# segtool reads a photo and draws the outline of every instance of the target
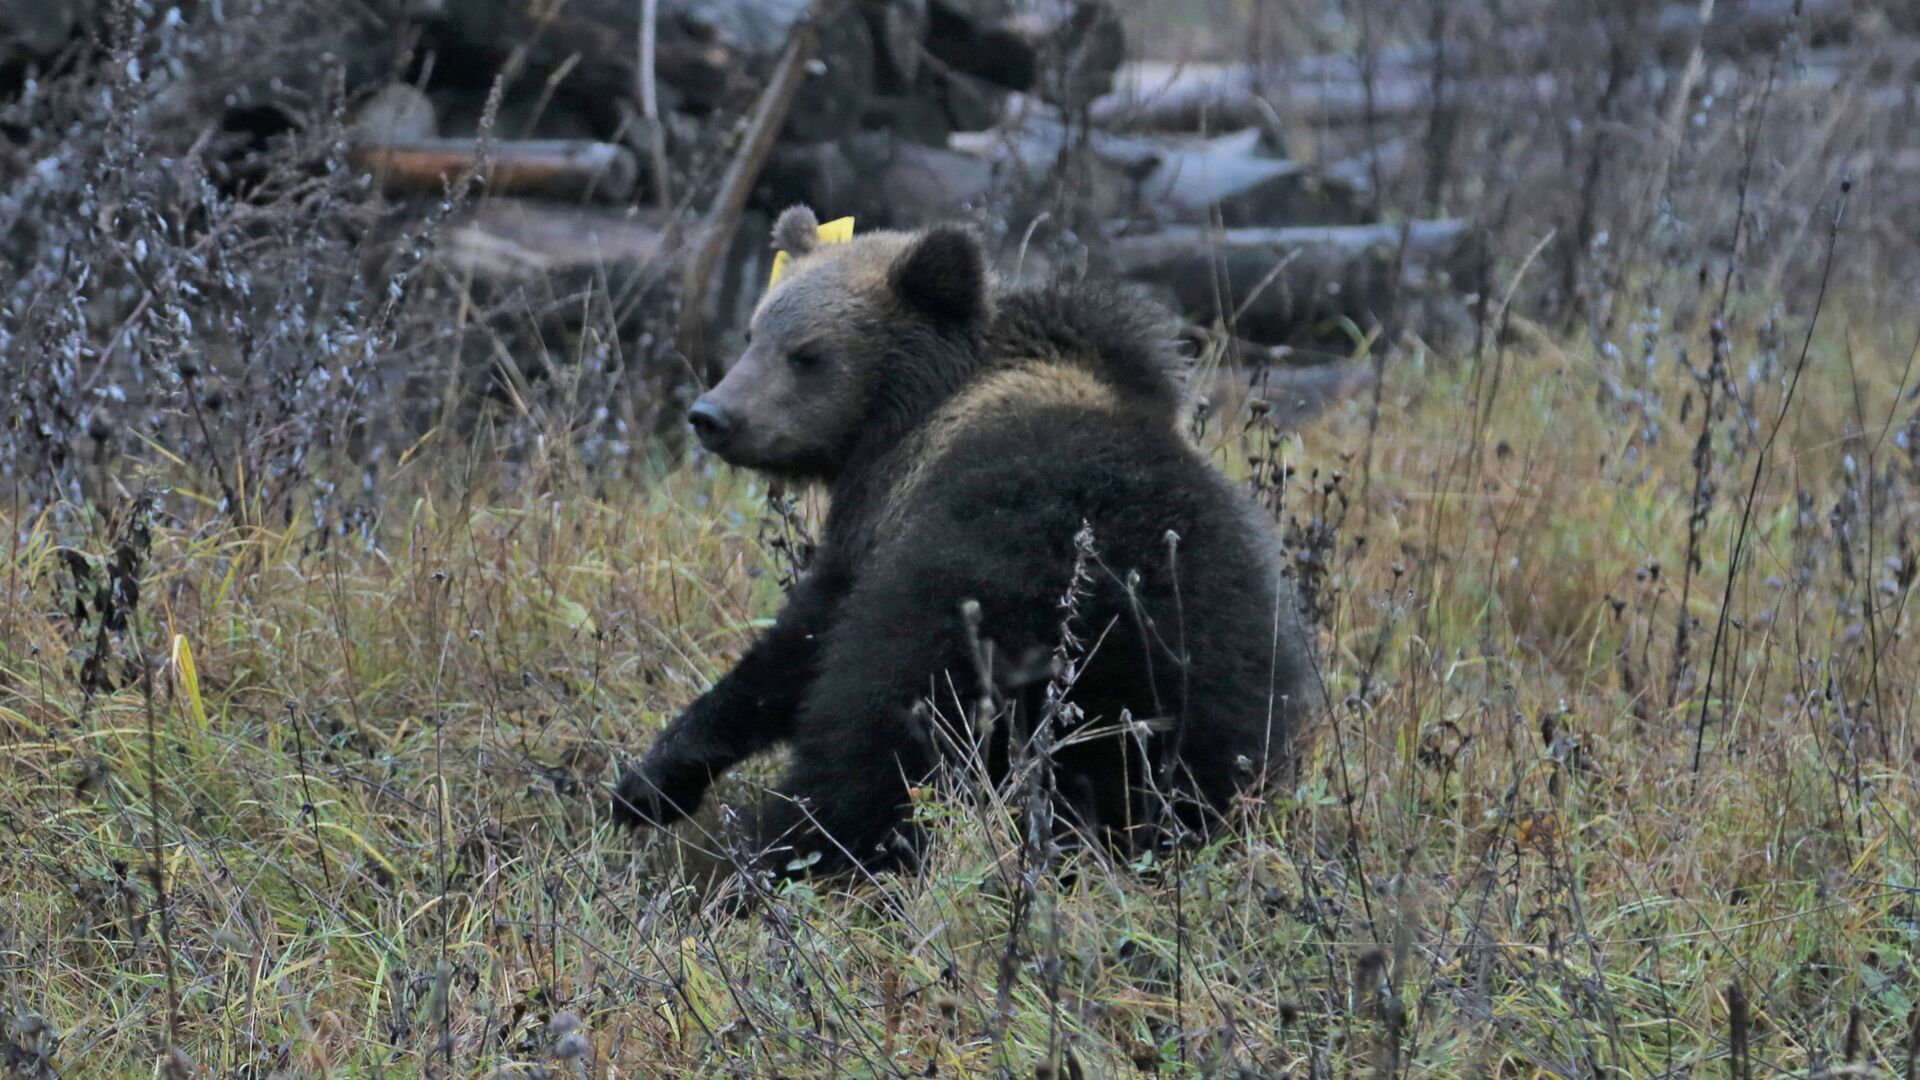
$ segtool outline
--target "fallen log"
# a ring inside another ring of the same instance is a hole
[[[1203,322],[1223,324],[1229,333],[1263,343],[1288,343],[1324,335],[1326,323],[1344,318],[1363,328],[1375,320],[1392,326],[1412,296],[1484,292],[1488,261],[1484,236],[1467,221],[1430,221],[1405,224],[1254,229],[1167,228],[1153,234],[1111,240],[1103,259],[1110,273],[1163,290],[1185,314]]]
[[[97,20],[98,0],[13,0],[0,6],[0,73],[10,73],[19,68],[49,59],[92,30]]]
[[[1109,95],[1095,102],[1090,113],[1095,122],[1113,131],[1139,133],[1208,132],[1254,125],[1346,129],[1369,122],[1386,125],[1427,120],[1437,107],[1432,77],[1390,72],[1375,79],[1371,86],[1360,80],[1295,81],[1261,87],[1254,72],[1240,65],[1210,65],[1187,70],[1161,90],[1136,97]],[[1529,76],[1443,81],[1437,108],[1453,114],[1548,107],[1573,88],[1573,84],[1547,72]],[[1796,98],[1817,97],[1863,81],[1860,71],[1840,66],[1808,66],[1777,79],[1777,93]],[[1892,85],[1868,87],[1861,95],[1863,105],[1882,108],[1897,106],[1907,89],[1897,82]],[[1737,84],[1744,77],[1741,69],[1730,63],[1717,66],[1704,85],[1724,89]],[[1655,100],[1667,90],[1666,77],[1676,73],[1658,70],[1646,85]]]
[[[641,3],[636,0],[570,0],[563,4],[531,4],[521,0],[463,0],[439,5],[423,22],[420,49],[437,55],[437,81],[465,80],[482,96],[498,70],[506,70],[537,94],[546,93],[593,117],[600,136],[609,138],[621,123],[620,105],[638,106]],[[660,0],[653,62],[663,108],[703,115],[721,109],[744,111],[770,78],[790,29],[808,8],[807,0]],[[876,45],[865,16],[848,4],[813,28],[820,44],[790,115],[789,138],[819,139],[839,136],[859,118],[873,89]],[[907,0],[863,0],[878,6]]]
[[[507,140],[483,147],[473,139],[418,138],[351,143],[346,153],[350,166],[373,175],[383,191],[400,194],[440,194],[448,185],[478,165],[480,179],[493,194],[532,196],[571,201],[624,202],[633,195],[638,179],[638,161],[627,148],[602,142],[570,140]]]
[[[439,135],[437,112],[433,103],[423,92],[410,84],[395,82],[380,86],[354,105],[349,113],[348,138],[357,143],[382,145],[434,138]]]
[[[1125,42],[1118,14],[1105,0],[1084,0],[1054,11],[990,20],[945,0],[930,0],[927,53],[950,68],[1009,90],[1035,93],[1043,100],[1062,105],[1080,105],[1110,91],[1124,56]]]
[[[582,316],[582,298],[607,297],[615,321],[628,331],[637,298],[665,282],[684,264],[688,237],[657,211],[626,211],[587,207],[568,207],[511,199],[483,199],[449,220],[433,253],[432,264],[483,308],[502,310],[510,318],[569,324]]]
[[[1213,417],[1238,418],[1251,409],[1268,418],[1282,432],[1295,430],[1324,412],[1326,408],[1348,395],[1372,385],[1376,376],[1373,365],[1365,361],[1344,360],[1298,367],[1261,363],[1242,370],[1218,370],[1200,384],[1196,395]]]
[[[1143,178],[1159,165],[1168,150],[1167,142],[1091,129],[1072,130],[1054,110],[1030,110],[1001,126],[986,131],[953,133],[947,141],[951,148],[986,161],[1011,163],[1032,174],[1044,174],[1056,164],[1064,150],[1084,146],[1090,153],[1132,178]]]
[[[1344,178],[1328,175],[1296,162],[1237,152],[1238,140],[1230,149],[1169,150],[1141,183],[1138,204],[1141,213],[1160,221],[1196,224],[1218,223],[1228,227],[1257,226],[1281,222],[1293,225],[1357,225],[1366,219],[1367,206],[1360,186]]]
[[[846,11],[845,0],[812,0],[807,18],[793,20],[776,67],[754,104],[739,146],[722,176],[717,193],[703,219],[701,233],[686,264],[681,283],[681,303],[675,341],[684,359],[715,382],[723,370],[716,353],[707,343],[708,294],[715,269],[733,242],[736,228],[795,103],[795,99],[820,46],[819,24],[830,23]]]
[[[1074,131],[1053,113],[1029,113],[1011,123],[984,133],[956,133],[947,140],[953,149],[1010,173],[1015,181],[1031,182],[1052,176],[1065,154],[1084,154],[1083,196],[1094,200],[1093,214],[1102,217],[1121,216],[1168,223],[1245,226],[1273,224],[1353,224],[1367,219],[1364,176],[1318,169],[1262,154],[1263,133],[1253,127],[1209,140],[1149,139],[1093,129]]]
[[[1273,125],[1335,127],[1425,117],[1435,105],[1432,77],[1398,72],[1381,75],[1369,85],[1363,80],[1268,81],[1271,74],[1242,65],[1193,65],[1154,89],[1108,95],[1092,103],[1091,116],[1096,123],[1121,131],[1210,131]],[[1441,108],[1448,109],[1512,107],[1551,100],[1558,84],[1551,74],[1443,82]]]
[[[854,215],[861,228],[909,228],[962,216],[992,190],[995,175],[992,165],[972,155],[898,139],[885,132],[866,132],[839,142],[777,149],[764,178],[768,211],[804,202],[826,216]]]
[[[1157,167],[1168,150],[1163,142],[1114,134],[1085,127],[1070,128],[1051,110],[1031,109],[989,132],[955,133],[948,138],[949,148],[989,165],[998,182],[1011,192],[1033,194],[1068,185],[1077,211],[1092,220],[1131,218],[1139,213],[1139,183]]]
[[[1484,42],[1450,41],[1442,51],[1426,43],[1389,48],[1375,56],[1371,95],[1357,56],[1313,56],[1266,65],[1137,61],[1121,65],[1114,91],[1093,102],[1093,119],[1115,129],[1153,131],[1214,129],[1282,121],[1333,126],[1418,117],[1433,109],[1434,62],[1444,54],[1449,66],[1464,72],[1487,66],[1517,73],[1507,77],[1456,77],[1443,80],[1443,109],[1511,107],[1552,95],[1555,82],[1546,72],[1569,64],[1599,63],[1618,37],[1640,52],[1639,65],[1659,67],[1683,62],[1698,38],[1709,56],[1736,59],[1771,51],[1795,25],[1806,37],[1849,32],[1857,15],[1854,0],[1798,0],[1803,10],[1796,17],[1794,0],[1747,0],[1719,5],[1702,38],[1696,2],[1667,4],[1637,26],[1589,20],[1573,26],[1531,27],[1503,31]],[[1863,66],[1842,60],[1834,70],[1854,73]],[[1477,58],[1494,58],[1493,65],[1477,64]],[[1864,45],[1862,54],[1871,57],[1874,45]]]
[[[509,402],[560,367],[576,362],[624,363],[657,353],[659,346],[642,344],[672,308],[671,282],[687,255],[686,237],[670,214],[486,198],[458,212],[443,224],[419,282],[424,290],[449,292],[469,315],[447,326],[433,347],[446,355],[438,375],[422,379],[405,394],[410,408],[471,410],[483,396]],[[638,402],[667,403],[680,366],[661,362],[632,373]],[[369,257],[389,259],[412,242],[402,235],[400,243],[368,248]]]

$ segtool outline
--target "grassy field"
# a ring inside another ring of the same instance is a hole
[[[1296,785],[1246,809],[1234,835],[1133,867],[1023,853],[1002,797],[959,786],[926,793],[937,844],[919,876],[796,888],[742,911],[692,869],[728,837],[725,817],[638,840],[609,826],[600,799],[614,768],[725,667],[776,608],[794,528],[819,520],[811,495],[784,515],[754,478],[712,463],[591,470],[563,453],[504,472],[485,454],[426,449],[384,477],[384,513],[362,533],[227,512],[173,475],[117,475],[120,509],[9,517],[0,564],[0,880],[6,1064],[20,1076],[883,1076],[1349,1075],[1608,1076],[1914,1075],[1920,1000],[1920,730],[1912,713],[1920,650],[1909,641],[1920,467],[1909,340],[1831,301],[1804,356],[1807,320],[1735,303],[1719,366],[1691,283],[1607,349],[1516,322],[1477,356],[1397,356],[1383,381],[1287,436],[1252,415],[1212,417],[1199,437],[1272,506],[1316,605],[1333,711],[1312,735]],[[760,771],[722,792],[735,804]]]

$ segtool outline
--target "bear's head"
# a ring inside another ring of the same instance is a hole
[[[756,307],[749,327],[747,348],[719,382],[695,402],[688,418],[701,444],[727,462],[787,478],[833,480],[852,461],[895,440],[952,394],[973,370],[992,302],[980,240],[966,227],[943,225],[916,232],[872,232],[843,243],[819,244],[815,213],[802,205],[783,212],[774,229],[774,246],[793,260]]]

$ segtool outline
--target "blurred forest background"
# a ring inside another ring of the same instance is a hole
[[[1121,1075],[1920,1076],[1919,651],[1907,639],[1920,517],[1920,8],[1894,0],[327,0],[0,0],[0,827],[0,1066],[19,1076]],[[725,367],[768,272],[771,217],[796,201],[870,229],[971,220],[1010,279],[1089,275],[1136,281],[1185,315],[1198,441],[1270,508],[1320,633],[1334,708],[1307,747],[1297,787],[1248,804],[1233,835],[1119,866],[1018,841],[1027,789],[939,785],[920,806],[941,839],[918,876],[785,889],[742,915],[698,876],[736,843],[727,814],[638,840],[611,829],[601,799],[614,768],[735,658],[806,562],[821,503],[710,462],[682,437],[685,405]]]

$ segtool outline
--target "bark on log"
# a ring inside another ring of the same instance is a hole
[[[1213,416],[1235,418],[1250,407],[1265,415],[1283,432],[1295,430],[1324,412],[1327,407],[1350,394],[1372,385],[1376,374],[1371,362],[1345,360],[1300,367],[1260,364],[1241,371],[1219,371],[1201,385],[1198,395]]]
[[[1004,125],[987,131],[957,133],[947,140],[953,149],[988,161],[1009,162],[1033,174],[1043,174],[1054,166],[1064,149],[1082,142],[1094,156],[1136,180],[1144,177],[1160,164],[1168,149],[1166,141],[1116,134],[1096,129],[1072,131],[1056,112],[1035,110],[1025,114]]]
[[[1165,290],[1186,314],[1205,322],[1222,321],[1232,333],[1264,343],[1284,343],[1312,337],[1323,322],[1344,317],[1364,327],[1374,318],[1391,323],[1411,296],[1437,292],[1475,293],[1484,291],[1487,268],[1486,244],[1479,231],[1466,221],[1439,221],[1392,225],[1250,229],[1169,228],[1150,235],[1114,240],[1104,254],[1112,273]]]
[[[889,3],[861,3],[857,9],[865,19],[875,50],[874,92],[882,96],[902,96],[913,86],[921,66],[923,43],[927,35],[930,18],[927,0],[896,0]]]
[[[97,0],[11,0],[0,6],[0,72],[50,58],[92,29],[97,20]]]
[[[1364,222],[1367,210],[1361,189],[1348,180],[1319,173],[1297,162],[1210,149],[1193,151],[1177,150],[1166,153],[1140,186],[1141,212],[1163,221],[1196,224],[1219,223],[1228,227],[1273,225],[1349,225]]]
[[[639,4],[636,0],[571,0],[564,4],[530,4],[522,0],[462,0],[446,4],[424,23],[421,49],[435,52],[440,80],[465,78],[482,95],[502,65],[517,64],[518,86],[539,95],[553,79],[552,96],[594,117],[595,129],[606,138],[619,128],[621,104],[637,104]],[[790,28],[807,8],[806,0],[663,0],[659,8],[655,69],[667,106],[700,115],[722,108],[746,110],[771,73]],[[822,48],[792,111],[790,138],[816,139],[837,136],[858,118],[871,92],[875,62],[873,39],[864,16],[850,5],[816,28]]]
[[[793,22],[777,64],[754,104],[740,144],[721,179],[719,189],[707,213],[682,278],[680,309],[675,343],[689,363],[715,380],[722,371],[716,353],[707,344],[708,294],[715,268],[735,239],[735,231],[793,107],[800,87],[820,45],[819,27],[845,15],[849,7],[841,0],[811,0],[807,18]]]
[[[883,132],[869,132],[835,143],[779,149],[767,171],[761,203],[772,210],[803,201],[827,217],[854,215],[861,228],[910,228],[962,216],[993,188],[993,166],[971,155],[897,139]]]
[[[634,212],[582,207],[563,207],[511,199],[487,199],[449,221],[432,261],[454,280],[471,289],[482,304],[496,304],[517,297],[539,314],[576,315],[579,296],[604,294],[620,305],[667,279],[679,269],[686,253],[686,237],[657,212]]]
[[[1423,117],[1434,107],[1431,77],[1399,72],[1378,75],[1370,86],[1359,80],[1263,82],[1263,73],[1243,65],[1194,65],[1157,84],[1142,84],[1137,93],[1117,92],[1095,101],[1090,114],[1096,123],[1122,131],[1216,131],[1273,124],[1333,127]],[[1551,99],[1558,84],[1550,74],[1444,83],[1442,109],[1512,107]]]
[[[1138,61],[1122,65],[1116,90],[1093,103],[1095,121],[1120,129],[1160,131],[1210,129],[1283,121],[1334,126],[1359,123],[1368,115],[1367,89],[1354,56],[1314,56],[1268,65]],[[1497,58],[1515,77],[1450,79],[1443,107],[1512,106],[1553,93],[1551,77],[1527,78],[1578,57],[1603,58],[1614,39],[1624,34],[1644,53],[1641,64],[1659,66],[1683,62],[1699,33],[1697,2],[1664,5],[1640,28],[1589,22],[1572,27],[1508,29],[1487,43],[1449,42],[1445,50],[1450,64],[1464,66],[1476,56]],[[1710,57],[1737,58],[1770,51],[1795,24],[1793,0],[1747,0],[1720,4],[1703,40]],[[1371,109],[1376,120],[1421,116],[1433,106],[1433,46],[1422,44],[1385,49],[1377,58]],[[1849,30],[1858,13],[1856,0],[1804,0],[1798,29],[1806,37]]]
[[[409,84],[395,82],[377,88],[351,108],[347,135],[356,142],[379,145],[438,137],[438,118],[434,104],[423,92]]]
[[[1207,224],[1219,217],[1228,226],[1287,224],[1351,224],[1366,220],[1365,186],[1360,177],[1333,173],[1258,154],[1263,133],[1252,128],[1210,140],[1147,139],[1095,130],[1073,134],[1057,116],[1038,112],[992,132],[952,136],[952,148],[1016,173],[1014,179],[1033,181],[1051,175],[1064,151],[1085,151],[1092,174],[1088,180],[1097,216],[1137,216],[1164,223]]]
[[[624,202],[633,196],[638,176],[638,161],[628,149],[608,143],[564,140],[512,140],[494,143],[486,149],[482,181],[493,194],[534,196],[567,201]],[[437,194],[480,161],[481,147],[474,139],[434,139],[354,143],[348,147],[347,159],[354,168],[373,174],[384,191],[405,194]]]
[[[930,0],[927,50],[934,58],[958,71],[1012,91],[1034,91],[1041,99],[1061,105],[1080,105],[1110,91],[1126,49],[1118,13],[1104,0],[1083,0],[1052,12],[988,20],[944,0]]]

